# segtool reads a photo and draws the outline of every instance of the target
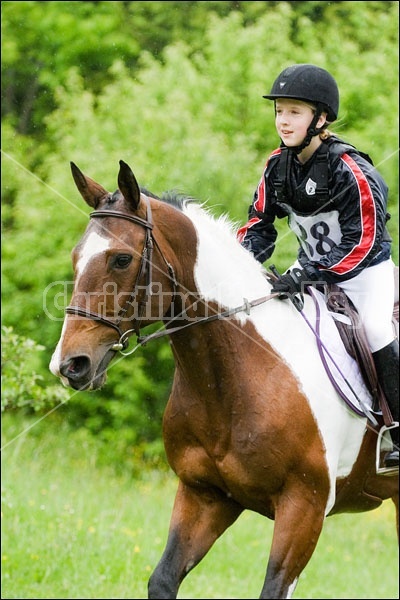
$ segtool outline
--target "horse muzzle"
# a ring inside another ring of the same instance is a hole
[[[115,352],[110,350],[104,356],[96,366],[93,362],[89,355],[84,354],[66,357],[62,360],[57,367],[53,365],[51,370],[56,375],[60,377],[64,384],[69,386],[74,389],[79,391],[88,390],[96,390],[103,386],[106,380],[107,374],[107,368],[110,362],[115,355]]]

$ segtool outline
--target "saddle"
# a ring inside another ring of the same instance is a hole
[[[335,323],[347,353],[356,361],[366,386],[371,394],[374,403],[373,408],[375,411],[381,409],[384,422],[388,426],[392,421],[390,411],[385,396],[379,383],[374,361],[367,340],[364,329],[360,322],[357,310],[347,295],[335,284],[327,285],[326,304],[328,311],[337,315],[344,315],[347,319],[334,318]],[[397,290],[394,306],[392,319],[395,332],[398,338],[399,316],[398,286],[396,286]],[[396,268],[398,275],[398,268]]]

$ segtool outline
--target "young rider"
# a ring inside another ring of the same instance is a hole
[[[328,125],[337,119],[339,104],[339,91],[335,80],[325,69],[309,64],[296,64],[285,69],[274,82],[270,93],[262,97],[275,101],[275,125],[281,141],[280,147],[272,152],[267,161],[248,213],[248,222],[238,230],[238,240],[262,263],[272,255],[277,235],[274,225],[275,218],[287,217],[289,226],[298,238],[299,248],[296,263],[273,284],[272,292],[280,293],[279,298],[286,298],[299,292],[306,282],[322,281],[339,285],[346,293],[357,309],[362,320],[377,370],[379,380],[386,397],[394,422],[399,422],[399,347],[392,323],[394,291],[394,266],[391,257],[391,239],[386,229],[388,188],[382,177],[371,163],[369,157],[331,134],[327,129]],[[394,448],[384,457],[385,467],[399,467],[399,426],[390,430]]]

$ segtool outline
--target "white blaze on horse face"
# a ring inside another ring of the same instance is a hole
[[[91,232],[88,236],[80,252],[79,258],[77,262],[76,271],[76,286],[79,281],[80,276],[82,275],[88,264],[95,256],[101,253],[106,251],[110,246],[110,239],[102,236],[96,232]]]
[[[78,286],[80,277],[82,276],[85,270],[92,259],[101,253],[105,252],[110,246],[110,240],[100,235],[96,232],[91,232],[85,241],[80,251],[79,257],[77,261],[75,277],[75,288]],[[63,359],[62,352],[63,341],[68,321],[70,316],[66,315],[59,341],[53,354],[50,364],[50,369],[53,374],[62,379],[64,384],[67,380],[61,377],[59,369],[61,360]]]
[[[66,323],[67,319],[64,319],[61,335],[51,359],[49,367],[51,372],[57,377],[61,378],[62,382],[67,386],[67,382],[66,378],[62,377],[60,372],[61,354],[62,342],[64,334],[66,327]]]

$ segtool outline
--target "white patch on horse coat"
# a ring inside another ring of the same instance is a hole
[[[317,422],[325,448],[331,486],[326,515],[334,504],[336,478],[348,475],[358,455],[366,425],[366,419],[357,415],[349,409],[334,389],[321,362],[315,338],[300,314],[288,300],[280,301],[273,299],[252,309],[250,315],[239,313],[235,316],[242,325],[249,319],[263,338],[280,354],[296,376]],[[232,226],[223,218],[215,220],[198,205],[189,204],[184,211],[192,220],[198,236],[198,255],[195,267],[195,275],[199,290],[205,300],[215,300],[225,308],[230,309],[243,305],[245,299],[251,301],[269,295],[271,287],[264,274],[266,270],[237,241]],[[310,322],[315,324],[315,309],[312,299],[306,295],[304,313]],[[264,350],[260,347],[260,369],[266,360],[263,354]]]

